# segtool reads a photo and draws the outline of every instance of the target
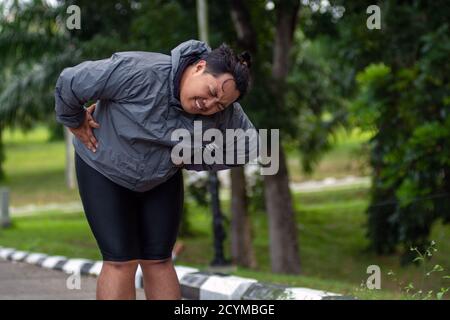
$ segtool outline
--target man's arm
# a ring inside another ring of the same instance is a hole
[[[223,164],[208,164],[204,163],[198,164],[185,164],[184,168],[188,170],[202,171],[213,170],[221,170],[228,169],[246,164],[256,160],[257,156],[259,137],[256,129],[242,109],[241,105],[236,102],[230,106],[231,110],[226,110],[219,129],[223,134],[223,145],[217,147],[216,152],[221,152],[223,155]],[[227,129],[232,131],[229,131],[227,136]],[[237,159],[240,159],[239,164]]]
[[[58,78],[55,89],[55,106],[56,118],[58,122],[70,128],[76,128],[82,125],[85,118],[86,111],[84,106],[88,101],[103,99],[121,99],[126,93],[126,86],[134,85],[129,80],[129,75],[132,65],[129,60],[114,54],[111,58],[94,61],[86,61],[75,66],[64,69]]]

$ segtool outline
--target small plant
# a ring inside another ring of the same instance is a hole
[[[433,273],[444,273],[445,269],[437,263],[430,269],[430,261],[434,254],[437,250],[435,241],[431,241],[430,245],[426,249],[423,253],[416,247],[411,247],[409,251],[415,252],[416,256],[413,261],[421,265],[422,271],[422,277],[421,282],[419,288],[416,287],[413,282],[409,282],[405,287],[401,282],[400,284],[396,278],[393,278],[395,282],[399,283],[405,293],[413,299],[420,299],[424,300],[433,299],[434,297],[438,300],[442,300],[446,294],[450,289],[450,287],[441,287],[438,292],[434,292],[434,290],[429,290],[425,292],[424,288],[427,280],[431,277]],[[395,273],[393,271],[389,271],[387,276],[395,277]],[[450,275],[445,275],[441,277],[446,280],[450,279]]]

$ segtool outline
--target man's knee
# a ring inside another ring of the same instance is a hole
[[[139,264],[140,264],[142,268],[150,266],[167,264],[172,262],[172,260],[170,256],[169,258],[163,259],[145,259],[139,260]]]
[[[120,272],[135,272],[138,266],[139,262],[138,260],[131,260],[129,261],[103,261],[103,263],[104,267]]]

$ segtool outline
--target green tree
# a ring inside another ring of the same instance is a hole
[[[371,3],[363,1],[346,5],[344,18],[339,25],[339,51],[342,63],[348,65],[345,60],[351,57],[353,66],[353,75],[359,72],[355,79],[357,91],[356,100],[352,107],[354,124],[375,130],[376,134],[370,142],[371,152],[370,159],[373,169],[371,203],[368,209],[368,234],[374,250],[379,253],[393,253],[399,244],[403,244],[404,262],[410,261],[410,246],[425,248],[429,245],[428,239],[433,222],[440,219],[448,223],[450,219],[450,152],[448,141],[450,136],[449,77],[450,67],[448,61],[450,50],[448,17],[450,10],[445,1],[387,1],[379,3],[382,15],[382,30],[369,30],[365,28],[365,10]]]

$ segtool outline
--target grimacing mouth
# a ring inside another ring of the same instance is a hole
[[[197,109],[203,111],[205,110],[205,105],[201,98],[197,97],[195,97],[194,100],[194,104]]]

